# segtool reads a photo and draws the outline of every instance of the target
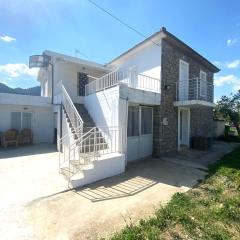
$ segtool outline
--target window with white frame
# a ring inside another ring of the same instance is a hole
[[[138,136],[143,135],[152,134],[153,116],[153,111],[151,107],[143,106],[129,106],[128,111],[128,123],[127,136],[130,137]]]
[[[21,129],[21,112],[12,112],[11,115],[11,128],[19,130]]]
[[[206,72],[205,72],[201,70],[200,73],[200,96],[201,96],[205,97],[207,94],[207,76]]]
[[[141,109],[141,135],[150,134],[152,134],[152,108],[150,107],[146,107],[142,106]]]
[[[139,136],[139,107],[137,106],[129,106],[128,109],[128,126],[127,133],[128,137],[137,136]]]
[[[18,130],[25,129],[23,128],[31,129],[32,127],[32,113],[30,112],[11,112],[11,128]]]

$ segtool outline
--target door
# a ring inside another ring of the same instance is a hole
[[[186,62],[182,60],[180,60],[179,65],[179,90],[178,88],[179,99],[177,100],[182,101],[188,100],[189,92],[189,64]]]
[[[89,83],[89,79],[87,74],[85,73],[79,72],[78,75],[78,95],[81,96],[85,96],[85,85]]]
[[[129,83],[131,87],[136,88],[138,85],[138,70],[137,66],[132,66],[134,67],[129,68],[129,78],[130,82]]]
[[[127,160],[128,162],[143,158],[152,154],[153,142],[153,134],[152,130],[153,120],[153,112],[152,107],[144,106],[129,106],[128,111],[128,125],[127,136],[128,134],[127,141]]]
[[[178,131],[179,137],[179,147],[182,146],[188,146],[189,148],[190,132],[190,110],[188,109],[179,109],[179,127]]]

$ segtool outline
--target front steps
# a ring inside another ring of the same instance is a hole
[[[69,182],[69,187],[78,187],[110,176],[115,175],[122,171],[122,167],[117,167],[118,170],[115,170],[116,167],[113,167],[113,173],[104,171],[109,167],[105,166],[106,162],[109,157],[115,159],[119,154],[114,155],[107,152],[108,150],[108,145],[105,141],[105,139],[101,132],[96,127],[94,122],[86,109],[83,104],[74,104],[79,114],[83,121],[83,137],[78,141],[79,137],[79,133],[75,131],[70,119],[64,106],[63,107],[63,112],[66,118],[65,124],[72,134],[72,136],[69,135],[70,140],[74,145],[72,150],[67,149],[65,152],[70,160],[65,158],[64,153],[64,161],[60,166],[60,172]],[[119,163],[115,164],[113,159],[113,163],[107,163],[111,166],[112,165],[119,165]],[[104,168],[101,167],[104,165]]]
[[[124,172],[125,170],[125,155],[123,154],[116,153],[112,153],[110,154],[104,155],[99,157],[98,160],[93,161],[88,163],[89,164],[82,164],[75,166],[78,168],[73,171],[69,170],[69,162],[65,162],[60,170],[60,172],[69,182],[69,187],[72,188],[78,188],[83,186],[97,181],[106,178],[120,174]],[[75,160],[70,160],[70,165],[74,166],[74,161],[77,161]]]
[[[110,154],[104,155],[98,158],[99,159],[94,161],[90,164],[84,167],[73,176],[70,179],[70,187],[75,188],[81,187],[88,184],[95,182],[102,179],[106,178],[123,173],[125,170],[125,157],[123,154],[114,153]]]

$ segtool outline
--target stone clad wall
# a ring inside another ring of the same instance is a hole
[[[177,151],[178,141],[178,108],[173,106],[173,103],[176,99],[176,84],[179,78],[179,60],[181,59],[189,63],[189,79],[199,77],[201,69],[207,73],[207,79],[209,83],[213,83],[213,73],[190,56],[185,54],[179,49],[173,46],[165,40],[162,40],[162,54],[161,77],[161,105],[154,107],[154,124],[153,128],[154,132],[153,139],[153,154],[158,157],[160,154],[172,151]],[[212,108],[202,107],[204,108],[191,110],[191,136],[199,134],[206,136],[212,136],[212,126],[213,122],[212,115]],[[213,101],[213,89],[208,87],[208,101]],[[163,119],[168,118],[168,125],[163,125]],[[170,86],[169,90],[165,89],[165,86]],[[189,85],[192,84],[190,81]]]
[[[214,133],[214,129],[213,112],[213,108],[209,107],[203,107],[199,108],[195,108],[190,110],[190,137],[198,136],[205,137],[213,137]]]

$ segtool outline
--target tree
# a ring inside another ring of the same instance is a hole
[[[220,115],[226,120],[233,124],[235,126],[239,136],[240,136],[240,90],[238,90],[238,92],[234,94],[231,94],[230,97],[224,96],[222,96],[220,100],[217,103],[216,110],[215,108],[216,115]]]

